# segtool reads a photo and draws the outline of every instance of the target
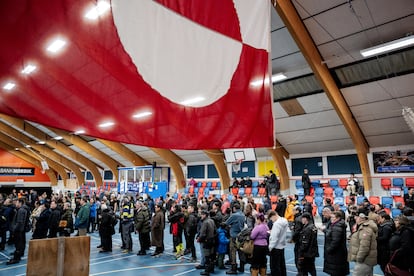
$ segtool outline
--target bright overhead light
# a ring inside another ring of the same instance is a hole
[[[99,127],[102,128],[107,128],[111,126],[115,125],[115,123],[111,121],[107,121],[109,122],[106,122],[99,124]]]
[[[31,146],[29,145],[25,145],[26,148],[31,148]]]
[[[40,144],[43,145],[47,143],[44,141],[38,141],[37,144]]]
[[[13,89],[16,85],[16,84],[12,82],[10,82],[6,83],[3,87],[4,89],[9,91]]]
[[[190,105],[195,103],[200,102],[206,99],[202,97],[197,97],[195,98],[189,99],[181,102],[182,105]]]
[[[19,151],[19,148],[16,147],[15,150],[18,151]]]
[[[106,1],[99,1],[96,6],[95,6],[88,11],[85,15],[86,18],[93,20],[97,19],[98,17],[102,15],[110,9],[110,4]]]
[[[360,52],[362,56],[367,57],[384,53],[394,50],[409,46],[414,44],[414,35],[412,35],[406,37],[389,42],[379,45],[362,50]]]
[[[57,140],[61,140],[64,138],[61,136],[55,136],[57,137],[53,137],[52,139]]]
[[[27,75],[35,71],[37,67],[35,65],[29,64],[20,72]]]
[[[60,50],[66,45],[66,41],[62,39],[58,38],[59,39],[54,40],[47,48],[48,51],[54,53],[58,52]]]
[[[134,118],[140,118],[145,117],[153,114],[151,113],[153,112],[139,112],[141,113],[137,113],[132,116]]]
[[[84,134],[85,132],[85,130],[81,129],[76,131],[73,133],[76,135]]]
[[[287,79],[287,76],[282,73],[279,73],[271,76],[273,77],[271,78],[272,82],[273,83],[284,80],[285,79]]]

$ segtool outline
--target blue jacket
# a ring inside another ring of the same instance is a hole
[[[218,235],[218,240],[217,253],[220,254],[226,254],[228,250],[229,239],[227,238],[227,234],[226,230],[220,227],[217,231]]]
[[[243,230],[245,222],[245,216],[239,209],[238,211],[232,214],[231,215],[227,220],[225,223],[226,225],[230,226],[230,237],[232,238],[236,238],[239,233]]]

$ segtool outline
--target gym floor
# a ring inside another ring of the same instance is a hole
[[[113,237],[113,251],[109,253],[100,253],[97,247],[100,243],[99,233],[95,232],[90,234],[91,238],[90,271],[90,275],[122,275],[126,276],[133,275],[149,275],[153,276],[160,275],[170,276],[189,275],[199,275],[200,270],[195,269],[196,263],[190,262],[190,255],[185,256],[177,261],[174,256],[171,236],[168,232],[168,227],[166,227],[165,244],[165,251],[159,258],[151,257],[152,250],[147,252],[147,256],[136,256],[139,249],[138,235],[133,234],[134,246],[134,252],[129,254],[121,253],[121,243],[120,234],[116,233]],[[25,255],[20,263],[12,265],[6,265],[7,260],[12,256],[10,255],[14,250],[14,246],[7,245],[5,250],[0,252],[0,275],[17,275],[21,276],[26,274],[26,267],[28,247],[26,247]],[[294,263],[293,244],[288,244],[285,254],[288,276],[296,276],[296,269]],[[323,268],[323,247],[324,237],[320,233],[318,240],[320,257],[316,259],[317,275],[326,275],[328,274],[322,272]],[[374,275],[384,275],[377,265],[374,269]],[[215,269],[214,275],[226,275],[224,270]],[[240,273],[238,275],[250,275],[248,264],[244,274]],[[196,245],[198,258],[200,256],[198,244]],[[31,233],[28,233],[28,241],[31,237]],[[351,263],[351,271],[353,267],[353,263]]]

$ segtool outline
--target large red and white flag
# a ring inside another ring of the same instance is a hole
[[[270,40],[270,0],[216,0],[202,1],[180,0],[135,0],[89,1],[57,0],[27,1],[3,0],[0,4],[0,73],[1,89],[0,112],[73,132],[82,129],[87,135],[122,142],[154,147],[177,149],[243,148],[272,146],[274,141],[269,58]],[[91,8],[108,3],[109,10],[93,19],[84,16]],[[64,42],[62,49],[52,52],[46,50],[56,38]],[[28,74],[21,71],[31,64],[37,68]],[[3,88],[10,83],[15,84],[13,88]]]

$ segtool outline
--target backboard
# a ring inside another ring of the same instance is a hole
[[[236,160],[251,161],[256,161],[256,156],[254,148],[239,148],[235,149],[224,149],[224,153],[225,157],[227,163],[232,163],[238,161]]]

